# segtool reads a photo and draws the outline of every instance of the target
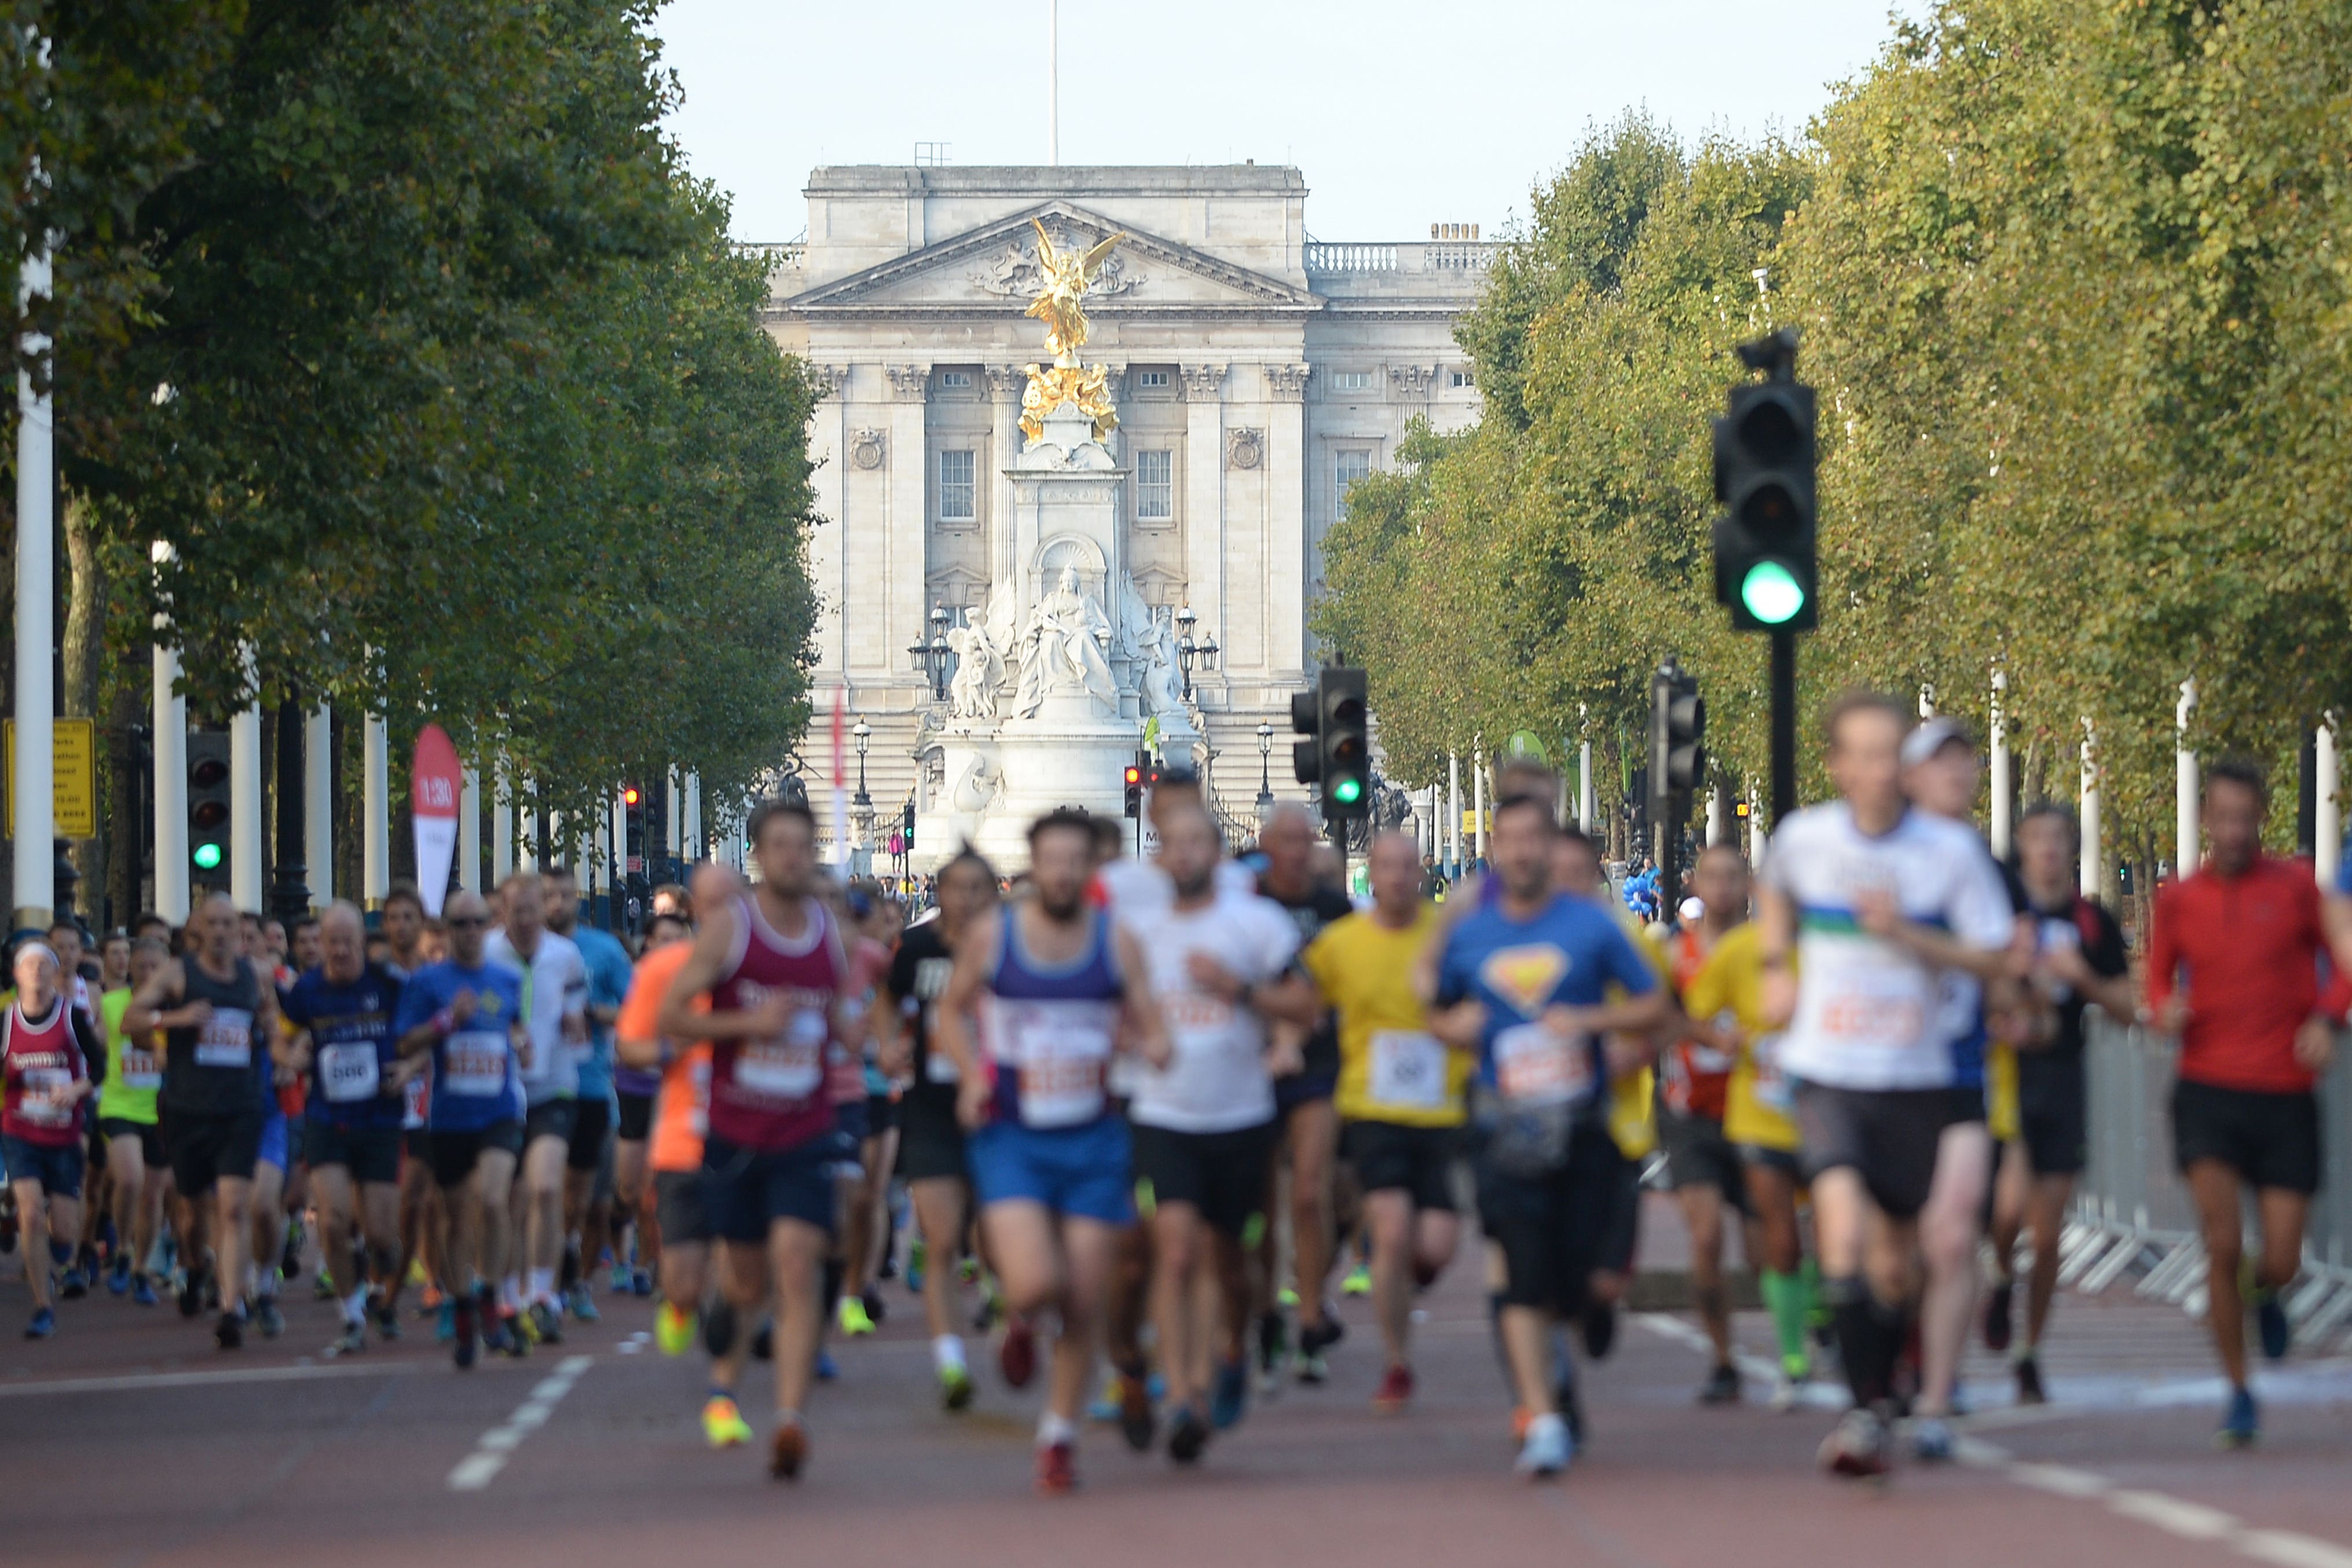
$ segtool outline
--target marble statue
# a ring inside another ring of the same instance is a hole
[[[1122,573],[1120,598],[1120,642],[1122,654],[1129,659],[1138,690],[1140,713],[1172,719],[1183,711],[1179,688],[1172,611],[1153,608],[1143,600],[1131,577]]]
[[[993,720],[997,712],[997,692],[1003,680],[1003,658],[984,629],[969,626],[954,626],[945,634],[945,641],[959,661],[948,692],[950,717],[964,720]]]
[[[1081,692],[1112,711],[1117,711],[1118,693],[1105,654],[1113,628],[1098,604],[1082,591],[1076,568],[1064,567],[1054,590],[1040,597],[1024,625],[1021,645],[1015,714],[1023,719],[1035,715],[1047,696]]]

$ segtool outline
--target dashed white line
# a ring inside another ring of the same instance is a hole
[[[575,1355],[565,1358],[553,1373],[540,1382],[504,1423],[484,1433],[472,1452],[451,1470],[446,1482],[449,1490],[470,1491],[484,1489],[503,1468],[509,1457],[531,1432],[547,1424],[554,1410],[592,1363],[592,1356]]]

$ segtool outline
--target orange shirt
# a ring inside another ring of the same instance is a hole
[[[658,1172],[684,1172],[700,1169],[707,1130],[711,1046],[699,1041],[664,1066],[648,1153],[649,1168]],[[683,940],[652,951],[638,962],[616,1021],[616,1037],[624,1041],[656,1038],[659,1007],[673,980],[692,952],[693,942]],[[709,1008],[708,996],[694,999],[697,1012]]]

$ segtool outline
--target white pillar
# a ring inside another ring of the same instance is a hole
[[[622,792],[615,790],[608,815],[611,847],[608,884],[616,893],[624,887],[626,872],[626,805]]]
[[[458,848],[458,888],[478,892],[481,890],[480,777],[478,768],[467,766],[463,771],[462,779]]]
[[[2177,709],[2177,776],[2175,876],[2184,879],[2194,872],[2200,863],[2200,850],[2199,815],[2200,770],[2197,756],[2189,744],[2188,729],[2198,700],[2194,679],[2182,681]]]
[[[518,869],[535,873],[541,869],[539,855],[538,818],[536,780],[525,779],[518,794],[517,802],[518,813],[516,861]]]
[[[177,651],[159,644],[152,652],[152,703],[155,872],[154,909],[175,926],[184,924],[190,912],[187,732],[185,701],[173,693],[180,670]]]
[[[363,861],[362,895],[367,908],[381,908],[390,889],[390,848],[388,752],[388,731],[383,718],[370,713],[363,719]]]
[[[49,396],[36,394],[30,373],[19,370],[17,394],[19,416],[16,475],[14,815],[13,907],[45,927],[54,900],[54,596],[55,593],[53,409]],[[27,256],[20,268],[20,304],[51,293],[51,268],[45,250]],[[29,358],[46,357],[50,343],[44,334],[26,333],[19,348]]]
[[[1486,812],[1486,770],[1482,745],[1474,750],[1473,788],[1473,815],[1475,856],[1483,865],[1488,853]]]
[[[1990,841],[1995,858],[2005,860],[2011,853],[2011,834],[2012,788],[2004,702],[2008,682],[2006,671],[1997,665],[1991,671],[1989,732]]]
[[[502,884],[514,869],[513,810],[512,790],[504,765],[500,763],[494,773],[492,870],[492,886]]]
[[[671,855],[683,858],[682,817],[683,794],[681,776],[675,768],[666,772],[664,849]],[[841,847],[845,864],[845,845]]]
[[[2339,798],[2339,762],[2335,714],[2329,713],[2316,731],[2315,772],[2315,868],[2321,888],[2333,889],[2338,873],[2344,830]]]
[[[1922,683],[1918,690],[1917,707],[1919,718],[1923,721],[1936,716],[1935,694],[1933,685]]]
[[[307,879],[313,907],[322,909],[334,900],[332,868],[333,819],[331,719],[330,709],[323,704],[307,715],[304,721],[305,854]]]
[[[1589,835],[1594,833],[1596,815],[1596,790],[1592,769],[1592,746],[1588,737],[1580,742],[1578,820],[1580,830]],[[1585,710],[1580,704],[1580,715]]]
[[[263,823],[260,734],[260,710],[257,700],[231,716],[229,737],[230,786],[230,897],[240,912],[260,913],[263,907]],[[250,676],[250,652],[246,655]]]
[[[1748,858],[1752,868],[1761,868],[1769,845],[1769,831],[1765,824],[1762,803],[1759,794],[1751,786],[1749,796],[1749,823],[1750,841]]]
[[[1444,816],[1446,859],[1451,874],[1459,876],[1462,862],[1460,774],[1458,752],[1448,751],[1447,809]]]
[[[681,842],[691,851],[681,856],[690,864],[701,860],[707,854],[702,816],[701,787],[698,773],[690,772],[686,774],[683,837]]]
[[[1706,791],[1705,843],[1709,848],[1723,842],[1723,826],[1720,791],[1711,787]]]
[[[2097,901],[2104,891],[2104,856],[2101,841],[2100,800],[2095,731],[2092,721],[2086,718],[2082,721],[2084,734],[2081,760],[2080,824],[2082,847],[2078,885],[2082,897]]]

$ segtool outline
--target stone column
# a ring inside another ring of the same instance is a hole
[[[389,767],[388,735],[384,719],[371,713],[363,719],[363,774],[362,870],[364,908],[381,910],[390,888]]]
[[[1186,405],[1185,473],[1183,486],[1182,549],[1186,577],[1184,599],[1223,644],[1230,645],[1224,576],[1227,525],[1224,479],[1227,461],[1223,394],[1228,368],[1221,363],[1183,364],[1181,371]]]
[[[260,747],[260,710],[257,700],[235,712],[230,719],[230,896],[240,912],[259,914],[263,911],[262,785]]]
[[[191,911],[186,700],[173,691],[181,671],[177,650],[159,643],[153,647],[152,674],[155,888],[154,909],[174,925],[184,924]]]
[[[310,713],[305,721],[305,813],[307,875],[312,906],[321,908],[333,901],[335,895],[332,869],[332,818],[333,815],[331,715],[328,705],[322,704]]]
[[[481,787],[478,769],[469,765],[463,769],[457,853],[457,886],[461,890],[482,891],[481,841]]]
[[[811,375],[824,395],[810,421],[810,454],[814,466],[814,511],[823,521],[810,530],[809,571],[820,603],[815,630],[816,670],[827,673],[840,672],[845,665],[844,629],[846,550],[845,534],[850,525],[845,494],[848,416],[845,395],[851,381],[852,366],[811,362]]]
[[[1026,439],[1020,428],[1021,399],[1026,385],[1025,371],[1019,365],[991,365],[984,369],[992,402],[992,456],[993,467],[986,554],[992,588],[1009,589],[1017,581],[1016,525],[1015,500],[1010,470]]]
[[[888,670],[911,685],[921,679],[906,650],[920,637],[928,637],[928,514],[926,410],[929,369],[927,363],[894,363],[884,366],[889,388],[887,514],[868,543],[862,536],[854,552],[861,566],[873,565],[858,574],[882,595],[870,612],[882,625]]]
[[[1286,684],[1303,679],[1306,657],[1307,481],[1303,397],[1310,367],[1303,363],[1269,364],[1265,368],[1270,408],[1267,450],[1266,562],[1264,584],[1266,661],[1271,679]]]

